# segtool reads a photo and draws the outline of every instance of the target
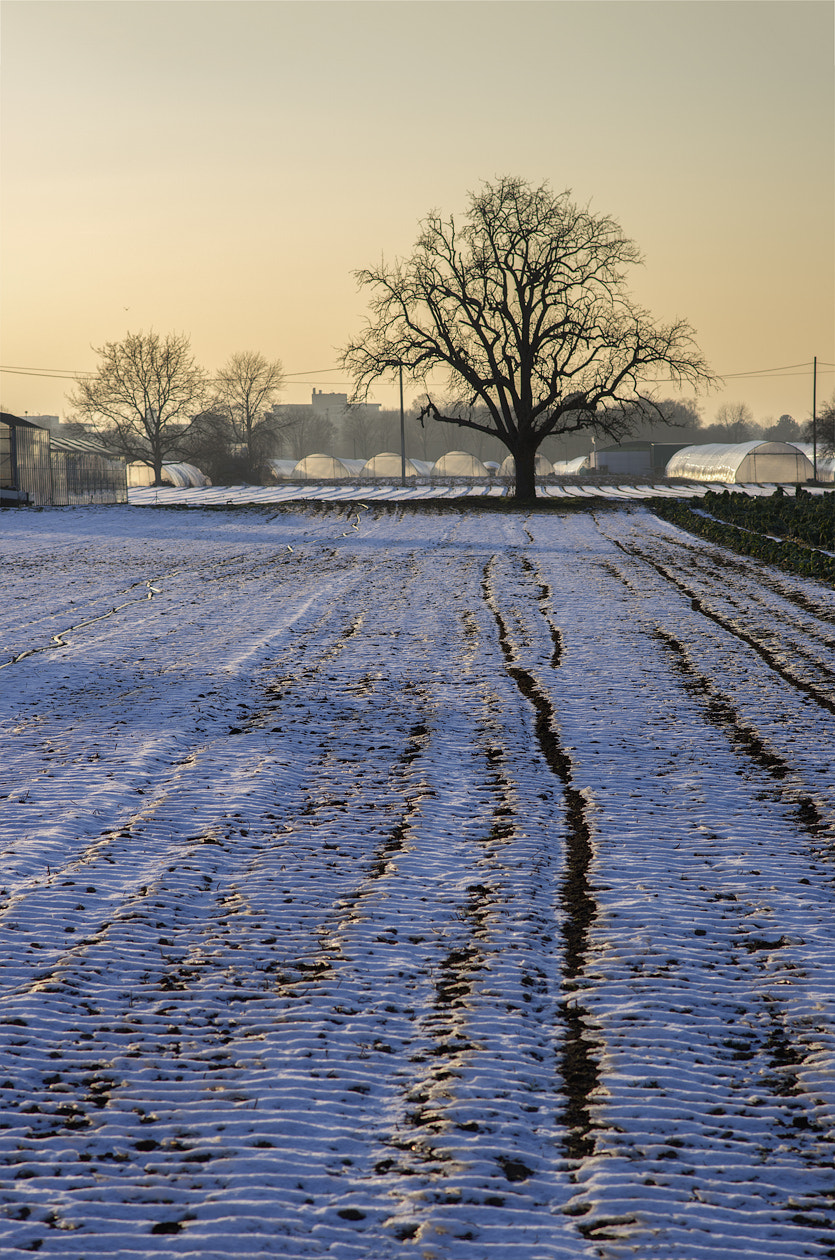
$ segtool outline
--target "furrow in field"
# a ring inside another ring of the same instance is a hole
[[[745,721],[723,700],[720,725],[704,726],[704,695],[673,697],[681,679],[678,653],[659,663],[651,647],[656,627],[670,621],[663,594],[631,577],[611,584],[611,563],[580,524],[575,539],[597,564],[572,567],[550,557],[538,529],[539,564],[552,588],[554,608],[572,607],[560,673],[560,722],[578,779],[591,781],[596,842],[593,878],[598,913],[589,935],[583,1003],[602,1034],[603,1055],[590,1111],[599,1126],[595,1154],[578,1171],[578,1196],[571,1206],[585,1235],[608,1256],[684,1257],[758,1246],[777,1255],[825,1255],[832,1238],[822,1229],[834,1187],[830,1170],[833,1099],[823,1066],[831,1052],[831,892],[795,803],[774,795],[776,762],[756,740],[756,691],[749,695]],[[735,1207],[745,1198],[751,1213],[742,1218]],[[728,743],[732,715],[736,739]],[[740,775],[740,752],[749,766]]]

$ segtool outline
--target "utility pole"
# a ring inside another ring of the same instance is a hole
[[[406,481],[405,431],[404,409],[403,392],[403,370],[402,363],[399,367],[399,386],[400,408],[400,429],[401,451],[401,484],[405,488]]]
[[[817,440],[816,417],[816,367],[817,361],[816,356],[813,359],[813,389],[812,412],[813,463],[813,479],[817,483]]]

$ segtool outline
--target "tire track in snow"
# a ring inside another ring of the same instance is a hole
[[[829,836],[835,843],[835,821],[827,822],[822,815],[820,806],[802,783],[802,776],[778,753],[769,745],[750,724],[742,720],[729,698],[724,694],[697,668],[686,645],[671,632],[658,626],[655,631],[655,637],[672,655],[686,691],[700,700],[711,723],[726,731],[732,744],[746,754],[754,764],[761,768],[781,786],[778,794],[790,806],[798,824],[816,841]]]
[[[747,631],[722,614],[707,606],[704,599],[693,586],[691,582],[680,578],[665,565],[655,560],[639,549],[628,546],[617,539],[608,539],[625,554],[651,567],[662,578],[690,600],[691,608],[713,622],[725,632],[744,643],[757,653],[765,663],[787,683],[803,693],[828,712],[835,715],[835,673],[829,670],[816,658],[809,655],[808,660],[818,674],[822,674],[827,683],[832,683],[833,687],[825,689],[817,682],[811,682],[778,658],[775,652],[754,634]]]
[[[482,588],[485,601],[494,617],[507,672],[535,712],[534,726],[537,740],[548,765],[561,784],[566,804],[567,847],[566,870],[561,889],[565,918],[561,928],[564,951],[564,979],[566,989],[576,989],[583,974],[588,935],[597,914],[588,875],[593,855],[590,827],[586,815],[586,800],[574,786],[571,761],[559,742],[556,715],[550,700],[531,673],[519,664],[517,650],[511,640],[491,582],[491,560],[483,570]],[[594,1148],[589,1098],[599,1084],[597,1063],[592,1053],[592,1040],[587,1036],[591,1018],[579,1001],[565,1001],[560,1008],[566,1034],[560,1066],[566,1093],[565,1122],[568,1128],[566,1151],[571,1158],[580,1160],[592,1153]],[[555,653],[562,648],[555,643]]]

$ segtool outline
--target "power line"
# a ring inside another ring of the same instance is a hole
[[[745,372],[717,373],[720,380],[748,379],[765,379],[809,375],[813,365],[809,362]],[[95,375],[93,370],[77,370],[46,368],[31,368],[18,365],[0,366],[0,372],[45,379],[74,380]],[[295,384],[306,385],[317,385],[320,377],[341,370],[338,366],[322,369],[308,370],[301,372],[284,373],[285,379],[292,378]],[[835,368],[835,364],[818,360],[818,368]],[[326,383],[348,385],[353,381],[343,379],[331,380]],[[672,378],[668,381],[659,381],[656,383],[672,383]],[[300,377],[317,378],[304,380]]]

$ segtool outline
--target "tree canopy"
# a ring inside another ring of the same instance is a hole
[[[284,382],[282,363],[278,360],[268,361],[262,353],[250,351],[235,353],[217,373],[213,383],[215,394],[211,409],[216,416],[221,416],[227,429],[227,445],[240,447],[244,456],[245,472],[250,479],[261,472],[264,459],[277,453],[282,431],[287,425],[274,405]]]
[[[145,460],[154,467],[155,484],[161,484],[161,468],[167,455],[177,450],[206,397],[207,375],[194,359],[188,338],[183,334],[170,333],[163,336],[153,331],[129,333],[121,342],[109,342],[94,348],[101,360],[97,371],[89,377],[79,379],[69,399],[81,418],[99,428],[104,441],[114,450],[132,460]]]
[[[434,210],[424,220],[411,256],[355,273],[361,288],[368,289],[371,314],[363,333],[343,350],[342,361],[354,378],[354,398],[361,401],[380,377],[402,369],[426,390],[420,416],[496,435],[516,458],[516,497],[533,498],[535,453],[545,437],[589,429],[616,439],[628,433],[637,413],[645,415],[654,409],[653,384],[662,380],[698,389],[714,380],[687,324],[682,318],[661,325],[631,299],[626,287],[626,270],[642,262],[640,253],[614,220],[573,203],[569,191],[555,195],[546,183],[537,187],[509,175],[472,192],[463,224]],[[440,371],[445,381],[439,393],[429,379]]]

